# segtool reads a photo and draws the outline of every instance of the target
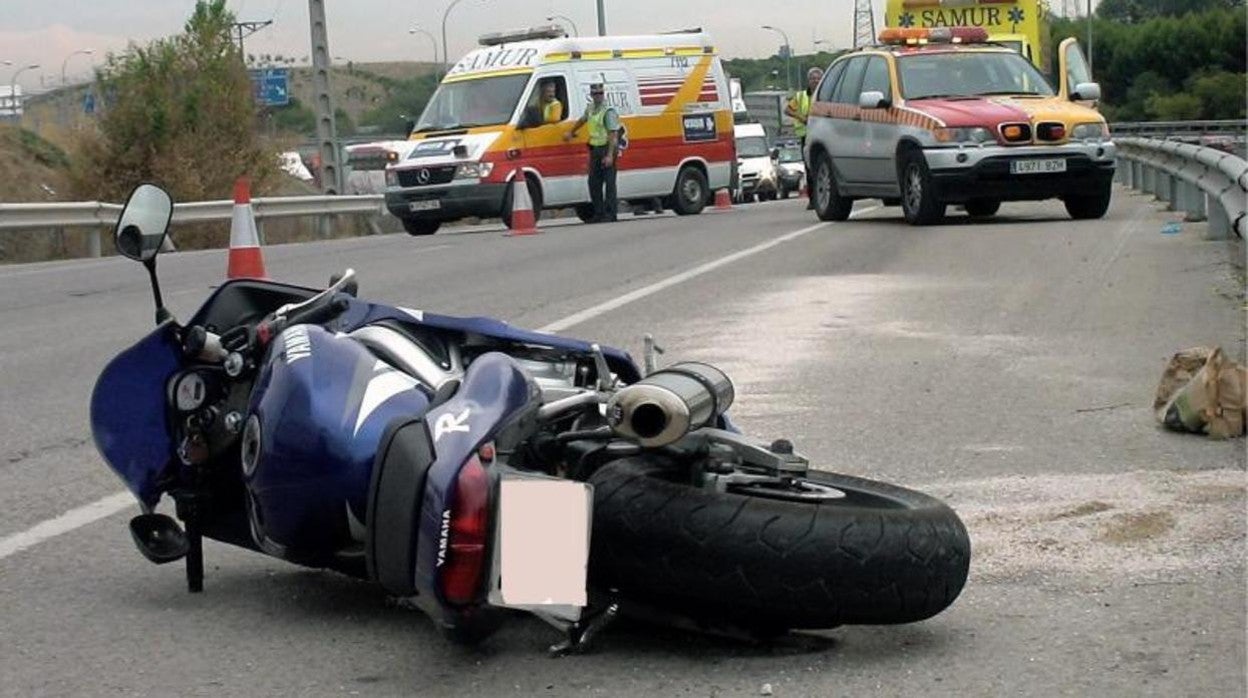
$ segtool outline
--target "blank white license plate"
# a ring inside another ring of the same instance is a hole
[[[585,606],[587,602],[586,583],[591,523],[592,489],[584,483],[562,480],[504,478],[500,481],[499,524],[499,568],[501,600],[507,606],[531,607],[560,606]]]
[[[1028,174],[1059,173],[1067,171],[1067,163],[1065,159],[1052,159],[1013,160],[1010,164],[1010,168],[1011,174]]]
[[[409,205],[409,210],[414,212],[421,211],[435,210],[440,209],[440,200],[435,199],[431,200],[410,201]]]

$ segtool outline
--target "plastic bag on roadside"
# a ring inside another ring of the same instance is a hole
[[[1176,353],[1170,360],[1163,374],[1153,406],[1157,420],[1164,426],[1173,430],[1206,434],[1212,438],[1221,439],[1242,436],[1245,431],[1245,388],[1248,383],[1248,370],[1226,357],[1220,347],[1194,347]]]

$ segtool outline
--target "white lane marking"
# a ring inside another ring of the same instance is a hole
[[[44,521],[24,531],[6,537],[0,541],[0,560],[48,540],[122,511],[136,505],[138,500],[129,492],[123,491],[69,511],[55,518]]]
[[[762,244],[730,254],[663,280],[578,312],[539,328],[538,332],[555,332],[563,330],[700,275],[825,227],[829,224],[823,222],[782,235]],[[0,560],[60,535],[120,512],[137,503],[133,495],[126,490],[67,512],[60,516],[40,523],[26,530],[9,536],[0,541]],[[851,217],[873,211],[882,207],[872,206],[852,213]]]
[[[27,269],[24,265],[16,265],[0,271],[0,280],[4,280],[39,274],[66,271],[75,273],[90,269],[108,266],[120,266],[121,261],[127,261],[120,258],[110,258],[110,259],[91,262],[60,261],[47,263],[46,265]]]
[[[552,333],[561,331],[643,298],[741,259],[748,257],[827,226],[827,222],[821,222],[814,225],[782,235],[771,240],[708,262],[655,283],[635,290],[550,323],[538,329],[538,332]],[[854,212],[852,215],[862,214],[881,208],[874,206]]]

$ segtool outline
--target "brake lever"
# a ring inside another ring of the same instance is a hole
[[[294,312],[330,297],[346,288],[348,284],[353,283],[355,273],[352,268],[348,268],[336,282],[321,292],[297,304],[286,304],[280,307],[273,313],[274,317],[284,317]]]

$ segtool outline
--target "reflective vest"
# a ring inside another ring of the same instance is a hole
[[[802,120],[794,120],[794,132],[799,138],[807,136],[807,124],[805,120],[809,117],[811,102],[811,96],[804,89],[795,96],[791,102],[795,110]]]
[[[589,145],[597,147],[607,145],[609,141],[609,133],[605,124],[605,117],[610,108],[605,105],[596,111],[591,106],[588,112],[587,124],[589,131]]]

